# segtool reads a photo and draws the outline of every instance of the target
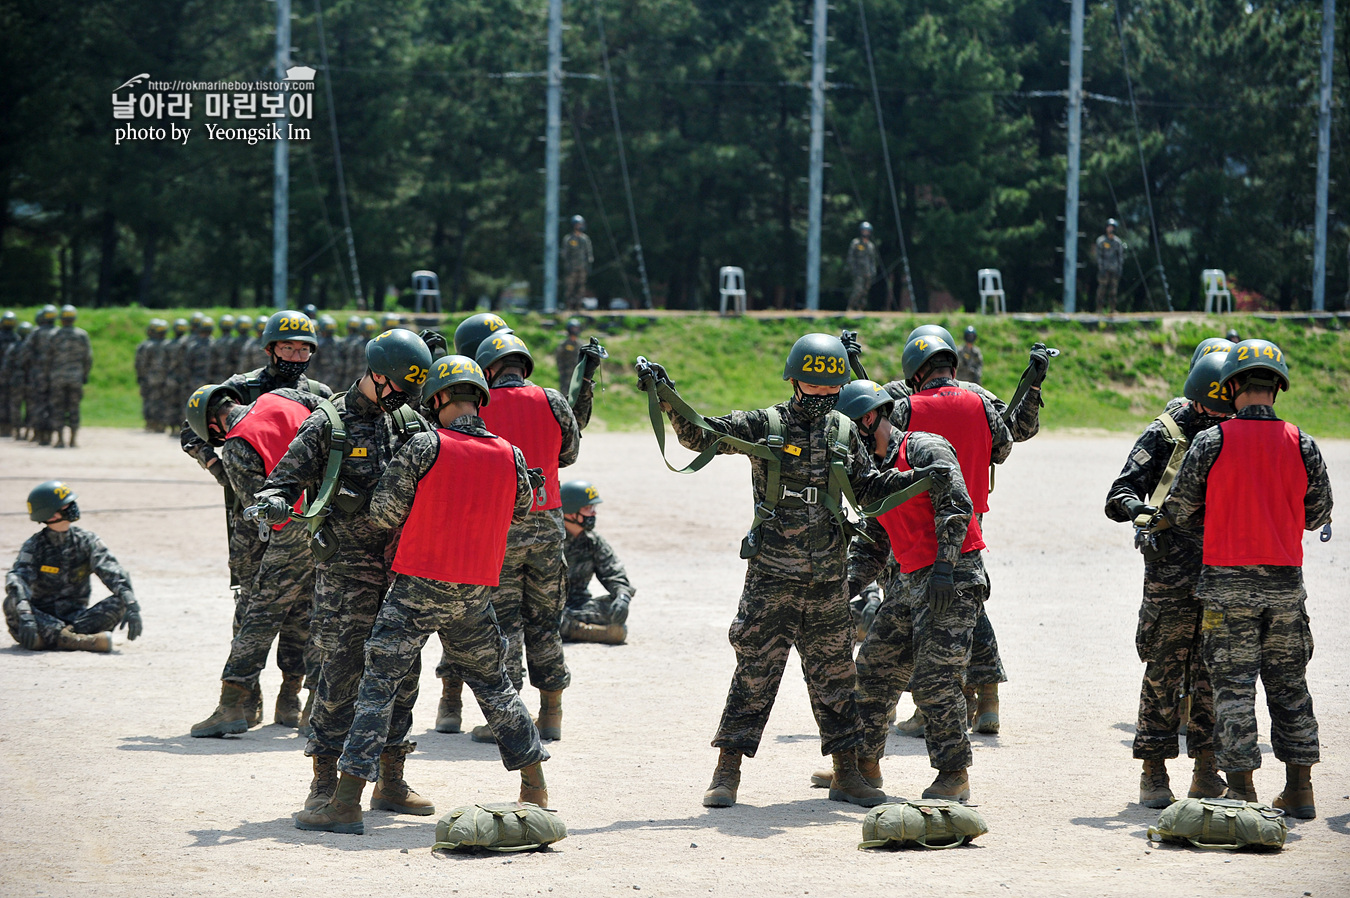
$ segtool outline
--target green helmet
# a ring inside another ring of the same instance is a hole
[[[196,332],[201,336],[206,337],[210,337],[213,333],[215,329],[215,320],[209,316],[203,316],[196,325]]]
[[[870,380],[855,380],[842,387],[835,409],[854,421],[858,421],[868,412],[880,409],[882,417],[889,417],[894,405],[894,398],[879,384]]]
[[[1287,363],[1280,348],[1273,342],[1252,338],[1233,345],[1227,357],[1221,373],[1222,382],[1231,389],[1234,401],[1248,385],[1280,390],[1288,390],[1290,384]],[[1229,382],[1237,377],[1243,382],[1235,390]],[[1260,370],[1268,374],[1259,374]]]
[[[320,316],[318,323],[318,331],[321,336],[330,337],[336,335],[338,327],[338,322],[333,316],[325,314]]]
[[[525,342],[518,336],[513,333],[497,334],[488,339],[483,339],[476,356],[476,361],[485,371],[493,364],[514,354],[523,358],[526,379],[532,374],[534,364],[532,356]]]
[[[266,321],[260,340],[265,349],[278,341],[293,341],[305,343],[317,347],[317,342],[314,332],[314,322],[301,312],[290,310],[283,310],[273,313]]]
[[[904,379],[908,382],[913,380],[922,368],[935,356],[944,355],[950,357],[950,366],[955,368],[958,362],[954,346],[941,341],[940,336],[935,334],[913,336],[906,344],[902,353],[902,370]]]
[[[246,337],[252,335],[254,324],[254,320],[252,316],[248,315],[240,315],[236,320],[238,335]]]
[[[456,353],[474,358],[482,341],[488,336],[498,333],[512,333],[510,326],[498,315],[491,313],[480,313],[469,317],[459,324],[455,331],[454,338]]]
[[[147,327],[147,335],[153,338],[161,338],[166,335],[168,328],[167,322],[161,318],[152,318]]]
[[[268,319],[260,315],[255,319],[254,326],[254,335],[260,339],[265,331]]]
[[[1183,391],[1186,398],[1200,405],[1211,413],[1229,415],[1233,414],[1235,410],[1232,403],[1232,396],[1222,375],[1227,359],[1227,353],[1214,352],[1199,357],[1187,376]]]
[[[227,399],[243,403],[243,398],[234,388],[217,384],[207,384],[199,388],[190,395],[185,406],[185,416],[191,430],[201,439],[214,446],[220,446],[224,440],[222,435],[212,434],[209,427],[209,420],[216,406],[221,402]]]
[[[938,337],[944,341],[954,350],[958,348],[953,336],[946,328],[936,324],[929,324],[919,326],[913,329],[907,337],[907,343],[916,337],[921,336],[934,336]]]
[[[420,337],[407,329],[395,328],[382,333],[367,344],[365,352],[368,369],[387,378],[412,400],[420,400],[425,382],[428,378],[432,361],[430,351]]]
[[[16,330],[21,338],[25,337],[33,331],[34,327],[33,323],[26,321],[21,321],[17,326]]]
[[[388,312],[381,317],[381,327],[384,332],[398,327],[402,325],[402,317],[398,313]]]
[[[219,324],[222,335],[230,336],[237,324],[237,320],[235,316],[227,313],[221,317]]]
[[[11,330],[17,326],[17,315],[11,310],[6,310],[0,318],[0,329]]]
[[[188,333],[190,327],[189,320],[182,318],[176,318],[173,323],[173,331],[175,336],[182,336]]]
[[[201,311],[195,311],[190,318],[190,324],[194,329],[206,315]]]
[[[563,514],[576,514],[583,506],[601,504],[603,500],[597,490],[589,481],[577,479],[563,483],[560,488]]]
[[[378,324],[374,317],[367,316],[362,319],[363,335],[368,338],[373,338],[379,333]]]
[[[812,333],[803,336],[796,341],[788,354],[782,380],[795,380],[805,383],[824,386],[842,385],[848,383],[850,377],[847,353],[839,338],[828,334]]]
[[[430,407],[435,396],[443,391],[459,385],[468,385],[451,390],[452,394],[467,394],[476,391],[480,394],[479,399],[480,406],[488,405],[490,398],[490,391],[482,369],[477,362],[463,355],[452,354],[444,356],[432,363],[431,371],[423,388],[423,393],[427,398],[427,403]]]
[[[1211,337],[1203,340],[1198,344],[1193,352],[1190,362],[1190,367],[1194,368],[1196,363],[1202,356],[1214,352],[1226,353],[1232,349],[1233,343],[1224,338],[1216,337]]]
[[[43,326],[53,324],[57,319],[59,313],[57,307],[51,304],[45,304],[38,312],[35,317],[35,321],[39,326]]]
[[[78,315],[78,310],[74,305],[66,304],[60,308],[60,319],[63,325],[73,325],[77,319]]]
[[[350,316],[346,322],[347,336],[359,336],[363,331],[363,323],[360,316]]]
[[[31,490],[27,499],[27,506],[30,520],[40,523],[44,523],[68,506],[76,502],[78,496],[60,480],[49,480],[38,485]]]

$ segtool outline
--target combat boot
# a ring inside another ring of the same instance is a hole
[[[537,762],[521,769],[521,784],[518,802],[522,804],[531,803],[543,808],[547,808],[549,800],[546,783],[541,762]]]
[[[740,769],[742,753],[722,747],[710,786],[703,796],[703,807],[730,807],[735,805],[741,774]]]
[[[882,788],[883,782],[878,759],[869,759],[859,756],[857,760],[858,769],[869,786],[878,789]],[[813,787],[830,788],[834,774],[833,768],[823,768],[816,771],[811,775],[810,780]]]
[[[51,446],[51,430],[39,430],[37,433],[37,441],[40,446]]]
[[[302,710],[299,698],[303,678],[302,674],[283,674],[283,680],[281,688],[276,700],[274,711],[274,723],[284,726],[294,728],[298,727]]]
[[[76,440],[76,436],[78,428],[74,427],[70,427],[70,432],[69,447],[73,448],[77,448]]]
[[[1201,750],[1195,758],[1192,782],[1188,794],[1188,798],[1221,798],[1228,786],[1217,770],[1213,751],[1207,751]]]
[[[1258,801],[1257,795],[1253,780],[1253,770],[1245,771],[1224,771],[1227,787],[1223,797],[1227,799],[1254,802]]]
[[[952,770],[939,772],[933,783],[922,792],[922,798],[929,799],[941,799],[962,802],[969,800],[970,796],[969,782],[966,767]]]
[[[977,712],[977,694],[976,687],[972,684],[967,684],[963,686],[963,693],[965,700],[965,707],[966,711],[965,720],[965,727],[967,731],[971,730],[975,727]]]
[[[111,653],[113,646],[113,637],[111,632],[105,632],[93,634],[84,634],[76,633],[71,627],[67,626],[58,633],[57,648],[68,651],[84,651],[96,653]]]
[[[221,694],[218,706],[210,717],[192,727],[189,734],[193,737],[217,737],[229,734],[240,734],[247,731],[245,704],[249,698],[248,688],[230,681],[222,681]]]
[[[975,733],[988,734],[998,734],[1000,730],[998,683],[982,684],[976,686],[978,697],[974,727]]]
[[[245,704],[245,715],[248,727],[253,728],[261,723],[263,711],[263,698],[260,683],[256,681],[252,684],[249,697]]]
[[[855,751],[833,753],[833,777],[830,784],[828,796],[830,800],[853,803],[864,807],[872,807],[885,801],[886,796],[882,790],[871,785],[860,771]],[[872,768],[879,778],[879,765],[872,759]]]
[[[895,724],[896,733],[914,738],[924,738],[926,719],[924,712],[916,707],[913,714],[909,719]]]
[[[497,742],[495,735],[489,725],[485,724],[474,727],[470,734],[471,740],[475,742],[496,744]]]
[[[328,802],[335,792],[338,780],[337,757],[316,755],[312,757],[313,767],[313,776],[310,791],[304,804],[304,810],[316,810]]]
[[[536,723],[541,739],[556,741],[561,739],[561,730],[562,714],[561,699],[562,691],[548,691],[540,690],[540,710]]]
[[[296,829],[312,831],[324,831],[347,834],[365,834],[360,798],[366,784],[364,780],[346,773],[342,773],[332,796],[326,803],[314,810],[302,810],[296,816]]]
[[[52,444],[53,448],[65,448],[64,433],[64,428],[58,428],[55,432],[55,439]]]
[[[413,746],[409,745],[390,749],[382,753],[379,760],[379,777],[371,798],[370,809],[383,810],[418,816],[428,816],[434,813],[434,803],[415,792],[404,779],[404,766],[406,756]]]
[[[1311,766],[1286,763],[1286,784],[1284,789],[1274,800],[1273,807],[1284,810],[1287,815],[1300,819],[1314,819],[1316,815],[1314,796],[1311,781]]]
[[[442,678],[443,686],[443,691],[438,707],[435,728],[437,732],[446,733],[460,733],[462,728],[462,713],[463,709],[462,696],[463,682],[453,677]]]
[[[1159,809],[1167,807],[1176,800],[1170,788],[1170,782],[1163,759],[1144,760],[1140,781],[1140,804],[1148,808]]]

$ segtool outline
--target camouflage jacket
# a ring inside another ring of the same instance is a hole
[[[366,499],[355,511],[345,512],[334,503],[326,520],[338,537],[339,547],[338,561],[387,556],[392,544],[388,528],[373,521],[368,502],[382,475],[410,436],[397,432],[392,418],[375,403],[365,397],[354,384],[353,389],[332,399],[346,430],[347,452],[340,469],[341,491],[354,493]],[[255,500],[279,495],[290,506],[307,490],[316,497],[326,469],[331,440],[327,415],[321,411],[313,414],[303,423],[289,449],[276,466]],[[431,425],[419,417],[423,428],[429,430]]]
[[[578,234],[570,232],[563,237],[561,243],[560,254],[564,270],[568,272],[583,270],[589,272],[594,260],[591,239],[584,233]]]
[[[138,345],[135,355],[134,362],[137,384],[143,387],[153,382],[157,378],[152,369],[152,365],[157,358],[157,344],[164,342],[159,338],[147,338]]]
[[[957,379],[978,384],[982,381],[983,357],[981,349],[972,343],[964,343],[957,353],[958,363],[956,374]]]
[[[934,523],[938,544],[937,558],[957,565],[962,558],[961,550],[973,511],[973,505],[961,474],[955,452],[950,443],[939,435],[918,431],[907,434],[895,434],[881,467],[888,471],[894,469],[902,439],[905,446],[907,463],[913,468],[924,468],[936,465],[949,467],[951,473],[947,479],[935,479],[928,495],[934,510]],[[881,524],[869,519],[865,528],[873,543],[854,538],[849,547],[847,574],[851,596],[876,579],[894,556],[891,540]],[[977,551],[968,554],[979,555]]]
[[[28,363],[30,367],[29,382],[42,388],[50,384],[49,376],[53,357],[51,347],[57,329],[51,325],[39,325],[30,334],[26,341],[28,356]]]
[[[1203,532],[1208,476],[1222,448],[1223,432],[1219,427],[1212,427],[1196,436],[1183,461],[1163,510],[1173,527]],[[1261,604],[1272,591],[1290,590],[1301,586],[1301,568],[1266,565],[1251,565],[1234,567],[1203,566],[1201,574],[1202,582],[1213,595],[1222,595],[1228,604]],[[1333,501],[1330,481],[1323,458],[1312,438],[1300,430],[1300,449],[1307,474],[1308,485],[1303,500],[1305,512],[1305,530],[1317,530],[1330,521]],[[1236,418],[1247,420],[1279,420],[1272,406],[1249,406],[1238,412]],[[1261,471],[1252,471],[1253,478],[1261,477]]]
[[[1094,246],[1094,253],[1097,266],[1100,272],[1119,274],[1123,271],[1123,263],[1126,245],[1118,236],[1110,237],[1101,234],[1096,240]]]
[[[597,577],[609,595],[626,594],[631,596],[635,593],[624,568],[608,541],[595,531],[584,531],[574,536],[568,536],[564,548],[568,569],[567,576],[566,607],[579,607],[590,599],[590,582]]]
[[[96,575],[110,592],[127,603],[135,602],[130,578],[97,535],[73,524],[67,532],[61,533],[45,527],[25,541],[6,577],[5,609],[9,612],[19,601],[28,600],[34,609],[68,620],[88,606],[91,593],[90,574]]]
[[[843,580],[846,574],[848,544],[844,531],[822,503],[793,505],[779,502],[774,516],[760,527],[760,552],[749,560],[750,568],[773,577],[813,581]],[[828,415],[812,421],[799,415],[791,399],[775,406],[783,422],[787,449],[782,455],[781,478],[787,488],[814,487],[822,492],[828,489],[830,446],[827,442]],[[847,475],[857,500],[866,505],[908,486],[917,477],[910,472],[878,471],[872,465],[855,428],[849,421]],[[705,419],[713,431],[751,442],[763,442],[769,434],[766,410],[758,409]],[[715,441],[715,436],[706,433],[667,407],[667,412],[681,445],[698,452]],[[753,496],[756,504],[763,501],[767,483],[768,462],[750,456]],[[741,454],[724,444],[719,447],[718,454]]]
[[[215,374],[213,367],[212,338],[200,336],[189,336],[183,348],[187,392],[191,392],[199,386],[213,381]]]
[[[49,381],[52,385],[69,386],[87,384],[93,361],[91,342],[88,333],[81,328],[73,326],[62,326],[51,336],[50,349]]]
[[[1039,430],[1039,409],[1043,405],[1040,388],[1033,388],[1027,392],[1007,424],[1014,442],[1023,442],[1035,436]],[[978,394],[990,404],[1001,418],[1006,411],[1007,405],[994,394],[976,383],[957,380],[957,385]],[[885,383],[884,388],[896,400],[908,397],[912,392],[902,379]]]
[[[229,334],[214,338],[210,343],[209,352],[209,369],[211,381],[218,383],[237,373],[235,363],[237,356],[237,338]]]
[[[249,380],[256,380],[260,394],[286,388],[302,392],[314,392],[322,398],[332,398],[333,392],[327,385],[311,380],[303,374],[296,378],[284,379],[275,370],[272,365],[243,373],[236,373],[223,382],[224,386],[234,388],[248,403],[250,399]],[[199,438],[184,421],[180,435],[180,441],[183,451],[196,459],[204,470],[216,456],[213,448]]]
[[[850,245],[847,260],[850,273],[853,277],[859,277],[871,279],[875,278],[880,267],[880,261],[878,249],[874,241],[860,237],[853,239]]]

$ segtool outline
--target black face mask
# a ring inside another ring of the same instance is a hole
[[[581,516],[581,522],[584,531],[592,531],[596,528],[597,517],[595,514],[589,515]]]
[[[299,378],[306,371],[309,364],[309,359],[302,362],[288,361],[273,357],[273,363],[280,375],[284,378],[288,379]]]
[[[822,395],[812,395],[803,393],[798,389],[794,398],[803,417],[810,421],[816,420],[824,416],[833,410],[838,400],[838,393]]]
[[[77,502],[72,501],[62,509],[61,513],[62,519],[70,522],[74,522],[80,520],[80,511]]]
[[[377,402],[381,409],[387,413],[393,413],[407,404],[410,398],[407,393],[396,390],[387,382],[383,385],[376,383]],[[385,392],[380,392],[383,388]]]

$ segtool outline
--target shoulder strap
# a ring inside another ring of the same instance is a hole
[[[347,451],[347,435],[344,422],[334,404],[329,399],[323,399],[317,409],[323,412],[327,418],[330,446],[324,475],[316,497],[306,508],[303,513],[292,513],[293,518],[304,521],[311,535],[318,530],[322,523],[322,519],[328,512],[328,506],[337,490],[342,463]]]
[[[766,416],[768,432],[765,443],[770,452],[766,460],[766,487],[764,499],[755,506],[754,520],[751,529],[756,529],[765,521],[774,517],[776,505],[781,497],[781,454],[785,441],[783,420],[777,407],[770,407],[763,410]]]
[[[306,377],[307,387],[308,385],[308,391],[315,394],[319,393],[318,387],[322,384],[315,379]]]
[[[407,406],[402,406],[392,414],[393,425],[396,433],[401,437],[407,438],[416,433],[421,432],[424,428],[422,420],[415,411]]]
[[[262,388],[261,379],[258,375],[245,378],[246,404],[252,404],[265,392]]]
[[[1157,485],[1148,500],[1148,504],[1156,508],[1160,506],[1169,494],[1190,442],[1169,412],[1164,412],[1155,419],[1165,428],[1168,442],[1172,444],[1172,451],[1167,465]]]

